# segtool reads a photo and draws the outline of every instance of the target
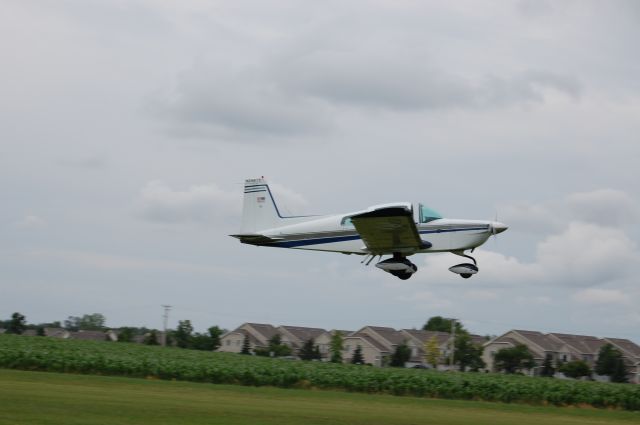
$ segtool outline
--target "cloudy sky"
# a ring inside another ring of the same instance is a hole
[[[0,0],[0,297],[0,316],[22,311],[30,322],[64,320],[68,315],[102,312],[110,324],[161,327],[161,304],[173,304],[170,325],[189,318],[199,331],[215,324],[231,329],[246,321],[351,329],[370,324],[403,328],[420,327],[430,315],[457,317],[474,333],[499,334],[513,328],[623,337],[640,342],[640,247],[640,139],[640,7],[636,1],[347,1],[179,1]],[[244,178],[267,176],[280,203],[291,213],[327,213],[356,210],[390,201],[422,201],[452,218],[492,219],[496,215],[511,228],[476,251],[481,273],[466,281],[446,270],[460,259],[448,253],[412,258],[421,271],[405,282],[346,255],[250,247],[226,236],[238,231]]]

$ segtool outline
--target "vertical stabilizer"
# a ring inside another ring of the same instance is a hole
[[[282,219],[268,185],[264,178],[258,178],[256,179],[249,179],[245,180],[244,189],[244,194],[241,232],[244,234],[254,233],[257,231],[277,227]]]

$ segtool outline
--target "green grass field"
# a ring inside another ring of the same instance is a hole
[[[586,408],[565,408],[468,401],[441,400],[361,394],[333,391],[318,391],[190,383],[183,382],[23,371],[0,369],[0,424],[36,424],[40,425],[143,424],[222,424],[226,425],[349,424],[399,424],[475,424],[543,425],[560,424],[623,424],[640,423],[640,413]]]
[[[640,411],[640,385],[587,382],[497,374],[467,373],[448,373],[398,368],[380,368],[320,362],[291,361],[227,353],[216,353],[175,348],[153,347],[129,343],[117,343],[6,335],[0,335],[0,368],[37,371],[76,373],[92,375],[149,378],[207,383],[286,388],[338,390],[381,395],[387,394],[429,398],[496,401],[537,405],[586,406]]]

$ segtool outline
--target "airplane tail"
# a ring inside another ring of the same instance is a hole
[[[241,234],[251,234],[261,230],[269,229],[281,225],[282,217],[267,183],[265,178],[245,179]]]

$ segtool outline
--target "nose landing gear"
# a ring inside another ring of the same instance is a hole
[[[464,254],[464,251],[451,251],[455,254],[472,260],[474,264],[468,263],[463,263],[455,265],[448,269],[452,272],[458,274],[463,278],[468,279],[479,271],[476,260],[472,257],[468,255]]]

